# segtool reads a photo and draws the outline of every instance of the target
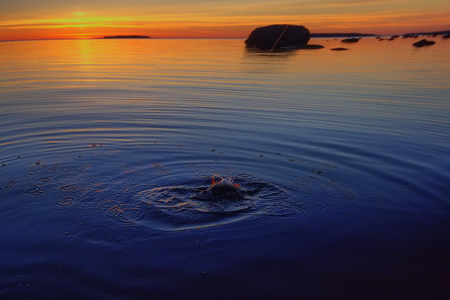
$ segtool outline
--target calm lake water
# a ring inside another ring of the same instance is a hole
[[[435,38],[436,46],[412,48],[413,38],[382,42],[369,37],[349,46],[331,38],[310,41],[326,48],[267,54],[245,50],[244,40],[83,40],[2,42],[0,50],[0,299],[442,299],[450,295],[450,40]],[[214,174],[233,179],[240,187],[233,196],[212,195],[208,188]],[[345,46],[350,51],[329,51],[334,47]]]

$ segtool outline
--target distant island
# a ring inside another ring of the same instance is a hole
[[[428,35],[445,35],[450,34],[450,30],[446,30],[442,31],[426,32],[424,32],[409,33],[402,35],[405,36],[411,36]]]
[[[112,36],[105,36],[101,38],[103,39],[146,39],[151,38],[150,36],[136,35],[116,35]]]
[[[356,37],[375,37],[380,36],[380,35],[369,33],[311,33],[310,35],[313,39],[313,37],[318,38],[335,38]],[[426,32],[406,33],[408,34],[395,35],[396,37],[400,36],[407,37],[414,37],[427,35],[430,36],[437,36],[441,35],[445,36],[450,34],[450,30],[446,30],[442,31]]]

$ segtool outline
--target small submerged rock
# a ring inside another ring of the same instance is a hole
[[[413,44],[414,47],[420,47],[434,45],[435,43],[434,41],[426,40],[427,39],[423,39]]]
[[[355,43],[359,41],[361,39],[359,38],[349,38],[341,40],[341,42],[346,43]]]
[[[338,47],[337,48],[333,48],[329,50],[336,51],[343,51],[350,50],[348,48]]]
[[[310,49],[312,50],[317,49],[321,49],[326,48],[322,45],[314,44],[306,44],[308,45],[304,45],[297,48],[298,49]]]

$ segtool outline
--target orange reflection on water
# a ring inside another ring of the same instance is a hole
[[[423,74],[412,69],[410,73],[404,70],[418,67],[410,65],[419,55],[425,69],[427,62],[446,61],[450,41],[436,36],[436,45],[427,48],[419,49],[412,47],[414,40],[401,38],[394,41],[379,41],[373,38],[365,38],[354,44],[344,44],[338,39],[311,39],[310,43],[324,45],[325,49],[313,50],[299,50],[282,53],[265,54],[245,50],[244,39],[215,40],[151,39],[110,39],[37,41],[0,43],[0,52],[4,65],[0,71],[3,79],[0,83],[1,90],[47,89],[77,89],[81,108],[83,101],[102,106],[112,101],[125,101],[129,103],[139,103],[143,101],[160,101],[166,104],[168,100],[158,96],[162,91],[159,86],[182,88],[185,93],[194,86],[198,89],[192,92],[225,93],[233,93],[236,86],[251,85],[253,76],[257,76],[269,83],[274,76],[282,77],[285,84],[293,85],[299,82],[320,87],[327,83],[344,87],[355,80],[361,80],[351,74],[367,73],[363,80],[375,82],[384,80],[391,75],[392,80],[409,82],[416,77],[418,81]],[[118,93],[122,90],[131,90],[145,92],[146,97],[142,98],[143,93],[130,94],[121,99],[117,94],[112,97],[87,97],[89,89],[102,90],[106,93]],[[447,71],[443,65],[433,72],[442,72],[442,81],[436,80],[431,88],[446,88]],[[338,52],[329,50],[336,47],[347,47],[349,51]],[[208,105],[208,103],[192,103],[200,105]]]

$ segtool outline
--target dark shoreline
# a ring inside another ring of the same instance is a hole
[[[147,39],[151,38],[150,36],[136,35],[116,35],[112,36],[104,36],[99,39]]]
[[[356,33],[312,33],[310,34],[311,38],[332,38],[351,37],[373,37],[377,36],[376,34],[372,34]]]

